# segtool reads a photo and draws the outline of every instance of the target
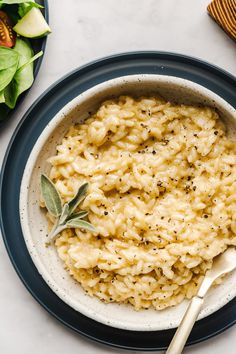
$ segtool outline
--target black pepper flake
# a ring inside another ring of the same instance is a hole
[[[208,218],[208,215],[206,214],[204,214],[204,218]]]
[[[168,144],[169,142],[169,140],[167,139],[163,139],[162,142],[163,147],[164,146]]]
[[[152,154],[155,155],[156,153],[155,149],[154,151],[153,149]]]
[[[195,191],[196,190],[196,186],[193,186],[193,190]]]
[[[104,211],[104,215],[108,215],[108,212],[106,211]]]
[[[218,131],[214,131],[214,135],[218,135],[219,132]]]

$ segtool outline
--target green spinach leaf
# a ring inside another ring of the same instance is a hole
[[[21,71],[27,66],[32,63],[41,56],[43,55],[43,51],[41,51],[39,52],[32,57],[25,63],[23,65],[19,66],[16,73],[19,73]]]
[[[0,47],[0,92],[10,83],[14,76],[18,67],[19,59],[19,55],[15,50],[3,47]]]
[[[3,89],[0,93],[0,103],[4,103],[5,101],[4,93]]]
[[[0,46],[0,70],[6,69],[16,64],[18,65],[19,56],[17,52],[16,52],[12,49]]]
[[[33,73],[33,63],[30,63],[21,70],[17,71],[9,85],[6,87],[4,92],[5,100],[6,105],[10,108],[14,108],[16,103],[17,99],[21,93],[28,89],[32,84],[34,80]],[[14,49],[19,55],[19,59],[18,68],[22,67],[25,64],[33,57],[33,51],[29,43],[25,40],[18,38],[15,45]]]

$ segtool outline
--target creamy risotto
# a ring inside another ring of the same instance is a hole
[[[65,202],[71,199],[83,182],[89,182],[88,194],[82,205],[82,209],[89,211],[88,219],[97,228],[97,233],[93,234],[79,229],[68,229],[63,231],[57,239],[55,244],[59,255],[68,271],[82,286],[89,295],[96,296],[101,300],[107,302],[130,303],[137,309],[153,307],[158,310],[178,304],[185,298],[190,298],[195,294],[205,272],[211,267],[213,258],[226,249],[228,245],[236,245],[236,143],[226,138],[225,127],[214,110],[207,107],[197,107],[171,104],[157,97],[143,97],[136,99],[126,96],[122,96],[117,99],[104,102],[95,114],[91,115],[85,122],[71,127],[57,148],[57,154],[49,159],[52,166],[50,176],[61,194]]]

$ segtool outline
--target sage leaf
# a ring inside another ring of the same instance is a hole
[[[66,203],[62,206],[60,195],[57,190],[54,184],[47,176],[42,174],[41,177],[41,190],[43,198],[45,202],[46,207],[51,214],[56,217],[54,225],[49,235],[48,236],[48,240],[53,241],[59,233],[68,228],[81,228],[88,231],[93,232],[97,232],[93,225],[86,221],[81,219],[88,215],[87,211],[83,210],[73,213],[73,212],[85,197],[88,187],[88,183],[84,183],[70,202]]]
[[[62,211],[59,221],[59,225],[61,225],[65,222],[69,215],[69,207],[68,203],[65,203],[62,209]]]
[[[41,191],[46,207],[51,214],[56,217],[60,217],[62,210],[62,204],[60,196],[55,186],[52,182],[47,176],[42,174],[41,177]]]
[[[73,218],[75,219],[68,220],[66,224],[67,227],[70,228],[81,228],[92,232],[96,232],[96,230],[93,225],[86,221],[82,220],[79,218]]]
[[[48,237],[48,238],[50,241],[54,241],[57,235],[61,233],[64,230],[68,228],[81,228],[87,230],[91,232],[96,232],[96,229],[88,222],[79,218],[72,218],[65,223],[60,225],[61,224],[55,224]]]
[[[55,240],[56,236],[64,230],[68,228],[67,227],[65,224],[63,225],[54,226],[52,230],[48,236],[49,241],[51,241]]]
[[[81,202],[82,202],[86,195],[88,187],[88,183],[83,183],[85,184],[81,185],[78,191],[72,200],[68,203],[69,205],[69,213],[71,214]]]
[[[81,219],[88,215],[88,212],[86,211],[81,211],[77,213],[75,213],[69,216],[68,220],[71,220],[77,218]]]

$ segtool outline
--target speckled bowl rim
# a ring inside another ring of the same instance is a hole
[[[65,105],[46,126],[38,138],[31,152],[26,164],[21,182],[19,203],[20,217],[20,221],[24,239],[30,255],[39,273],[51,289],[67,304],[84,315],[94,320],[109,326],[126,330],[143,331],[147,331],[164,330],[174,328],[179,325],[179,320],[173,318],[170,324],[161,326],[156,324],[148,324],[144,325],[140,322],[128,327],[126,323],[112,320],[106,316],[96,314],[87,307],[81,306],[79,302],[71,299],[62,292],[40,259],[32,241],[28,218],[28,188],[33,170],[40,152],[47,140],[54,130],[76,106],[77,107],[99,91],[114,87],[126,82],[135,82],[139,84],[143,82],[155,81],[157,83],[167,83],[181,86],[187,88],[200,94],[220,106],[232,116],[236,123],[236,110],[222,98],[215,93],[199,84],[192,81],[173,76],[149,74],[141,74],[139,75],[131,75],[123,76],[106,81],[96,85],[83,92]],[[217,303],[202,310],[197,320],[199,320],[208,316],[220,309],[236,296],[236,288],[228,292],[227,296],[218,299]]]

